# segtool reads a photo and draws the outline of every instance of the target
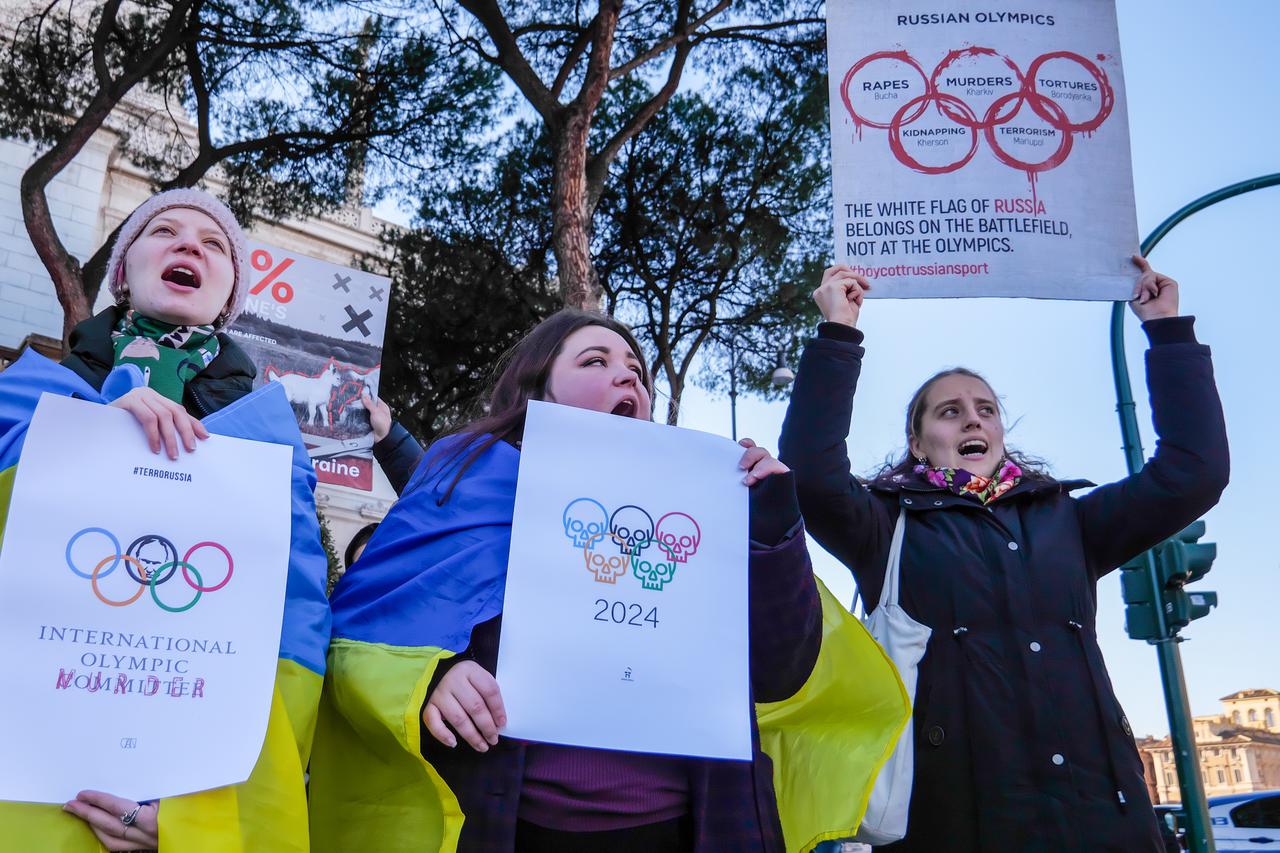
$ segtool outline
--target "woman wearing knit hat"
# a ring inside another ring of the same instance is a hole
[[[327,562],[320,538],[313,495],[315,477],[293,413],[280,387],[270,384],[253,391],[255,365],[224,331],[242,310],[248,288],[246,239],[229,208],[213,197],[193,188],[161,192],[143,203],[122,225],[108,264],[106,283],[116,303],[73,329],[70,353],[59,366],[30,351],[0,374],[0,445],[15,454],[42,392],[73,396],[125,409],[139,421],[153,451],[177,459],[180,445],[189,452],[211,432],[290,446],[293,453],[287,588],[276,677],[265,740],[250,778],[241,784],[147,803],[98,791],[83,791],[59,810],[40,804],[0,803],[0,827],[5,849],[80,851],[158,849],[166,850],[269,850],[273,853],[302,853],[309,849],[304,778],[329,639],[330,615],[325,590]],[[4,469],[17,458],[0,457],[0,505],[6,499]]]
[[[116,365],[133,364],[140,369],[147,383],[110,404],[133,413],[146,431],[152,450],[176,459],[180,444],[192,452],[197,440],[208,436],[198,419],[251,392],[255,369],[251,360],[223,331],[241,313],[248,290],[246,237],[230,210],[215,197],[196,189],[177,189],[156,194],[136,209],[122,225],[107,266],[106,283],[116,303],[72,330],[70,354],[61,362],[97,389]]]

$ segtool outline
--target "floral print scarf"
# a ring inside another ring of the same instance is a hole
[[[1009,459],[1005,459],[993,477],[984,477],[973,474],[963,469],[942,467],[932,467],[922,464],[916,466],[913,471],[931,485],[951,491],[959,495],[974,497],[984,505],[990,503],[1010,490],[1021,480],[1023,473],[1019,466]]]

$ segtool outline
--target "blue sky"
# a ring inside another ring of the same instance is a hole
[[[1181,648],[1193,714],[1218,713],[1218,698],[1245,687],[1280,687],[1280,655],[1277,651],[1280,551],[1269,537],[1280,525],[1274,497],[1267,489],[1280,421],[1275,358],[1268,343],[1280,303],[1275,287],[1274,243],[1280,236],[1280,187],[1231,200],[1197,215],[1171,232],[1152,255],[1152,264],[1181,282],[1183,312],[1197,315],[1197,335],[1212,346],[1233,452],[1232,483],[1220,505],[1207,516],[1209,540],[1219,543],[1219,559],[1199,587],[1219,591],[1220,607],[1188,628]],[[849,448],[855,471],[867,471],[900,446],[902,410],[912,389],[938,368],[960,363],[984,372],[1004,399],[1014,428],[1009,442],[1049,460],[1058,475],[1108,482],[1126,474],[1114,406],[1108,339],[1110,304],[985,300],[876,300],[862,312],[867,354]],[[1139,231],[1144,236],[1176,208],[1207,192],[1249,177],[1280,171],[1280,68],[1275,61],[1280,3],[1260,0],[1209,5],[1181,0],[1117,0],[1128,101]],[[1154,648],[1125,636],[1118,578],[1114,573],[1099,585],[1099,634],[1113,683],[1137,733],[1164,734],[1168,731]],[[739,432],[775,449],[786,403],[739,398]],[[726,434],[729,430],[728,400],[692,390],[686,396],[681,425]],[[1154,448],[1142,370],[1143,335],[1131,314],[1127,327],[1129,358],[1147,455]],[[820,574],[843,600],[852,595],[847,571],[826,555],[814,553]]]

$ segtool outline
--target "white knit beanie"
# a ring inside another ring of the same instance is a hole
[[[214,327],[219,330],[230,326],[243,310],[249,285],[247,238],[230,209],[222,202],[208,193],[194,188],[182,188],[165,191],[154,195],[132,212],[121,227],[107,265],[105,279],[109,289],[117,304],[124,304],[129,300],[123,273],[124,257],[129,248],[150,220],[163,211],[175,208],[191,208],[205,213],[217,223],[229,240],[234,278],[229,310],[215,320]]]

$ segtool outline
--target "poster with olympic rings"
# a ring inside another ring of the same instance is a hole
[[[1037,0],[1021,3],[950,0],[831,0],[827,7],[835,257],[872,281],[871,297],[1022,297],[1088,300],[1128,300],[1138,275],[1130,260],[1138,245],[1125,95],[1114,0]]]
[[[721,436],[545,402],[530,401],[520,457],[496,676],[508,715],[508,737],[593,748],[741,760],[751,758],[748,614],[748,491],[738,464],[744,448]]]
[[[249,776],[264,742],[279,650],[289,553],[291,448],[213,435],[175,461],[151,452],[133,415],[99,404],[45,393],[30,424],[17,469],[0,551],[0,677],[7,699],[0,706],[0,728],[15,734],[0,745],[0,800],[63,803],[83,789],[98,789],[141,801],[239,783]]]

